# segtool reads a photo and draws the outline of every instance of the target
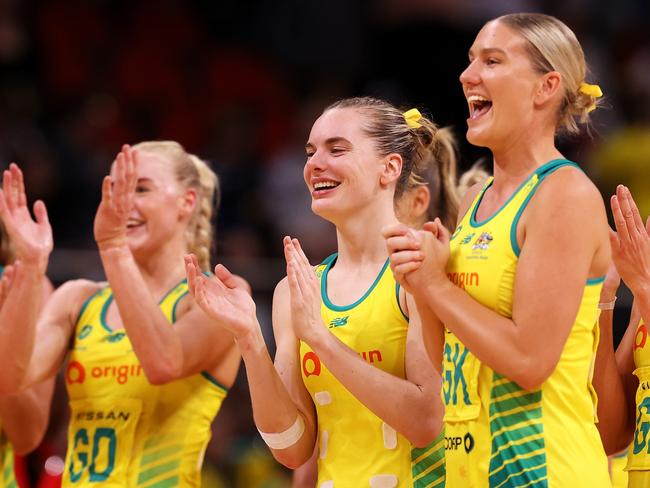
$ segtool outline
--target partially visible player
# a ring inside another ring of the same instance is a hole
[[[23,456],[35,449],[40,443],[47,428],[50,406],[55,379],[50,379],[23,392],[7,395],[0,394],[0,470],[0,488],[8,488],[16,486],[14,471],[14,455]],[[0,220],[0,325],[5,320],[4,304],[8,301],[8,307],[21,306],[20,297],[11,291],[14,278],[25,279],[24,267],[30,265],[28,256],[19,255],[17,263],[8,236]],[[10,371],[14,357],[11,334],[0,336],[0,372]],[[43,277],[40,284],[41,292],[41,304],[45,302],[53,290],[48,279]],[[9,178],[5,177],[2,192],[12,191]],[[5,382],[6,373],[2,373],[0,381],[0,392],[8,386]],[[0,218],[3,210],[0,203]],[[0,326],[0,331],[5,330]]]
[[[100,485],[109,486],[200,486],[200,469],[212,422],[238,370],[240,357],[231,335],[207,317],[188,293],[183,258],[188,251],[198,253],[201,269],[208,269],[212,231],[211,218],[217,178],[207,165],[174,142],[149,142],[122,148],[102,186],[102,199],[95,218],[94,233],[108,282],[69,281],[53,293],[38,321],[31,312],[36,300],[24,300],[21,313],[14,311],[2,324],[3,331],[14,333],[15,349],[22,352],[13,371],[20,386],[31,385],[55,374],[67,358],[66,381],[72,409],[63,487]],[[12,165],[11,175],[17,183],[18,191],[3,195],[6,209],[2,216],[18,253],[32,248],[39,263],[47,263],[52,233],[42,211],[36,209],[37,222],[19,222],[25,199],[20,170]],[[29,296],[45,268],[31,270],[25,281],[14,280],[12,291]]]
[[[599,320],[601,338],[595,371],[595,385],[603,401],[599,403],[599,421],[598,426],[605,449],[611,455],[629,447],[627,461],[628,487],[633,488],[650,487],[650,344],[647,325],[650,315],[650,218],[645,226],[628,188],[620,184],[611,200],[611,207],[617,232],[610,231],[612,254],[615,267],[610,269],[608,286],[603,289],[600,300],[601,315]],[[618,275],[623,279],[634,296],[633,312],[627,329],[615,353],[613,347],[613,311],[619,282]]]

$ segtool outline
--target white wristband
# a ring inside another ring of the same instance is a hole
[[[607,302],[601,302],[598,304],[598,308],[602,311],[603,310],[613,310],[615,306],[615,303],[617,299],[617,297],[613,297],[615,298],[611,301]]]
[[[264,441],[270,448],[278,450],[285,449],[297,443],[304,433],[305,427],[304,421],[302,415],[298,414],[296,420],[292,426],[282,432],[276,433],[265,433],[257,429],[260,435]]]

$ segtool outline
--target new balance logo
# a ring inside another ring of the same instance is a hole
[[[338,317],[332,320],[329,325],[329,328],[341,327],[347,325],[348,320],[350,316],[345,316],[343,317]]]

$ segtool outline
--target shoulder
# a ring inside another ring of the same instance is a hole
[[[76,280],[71,280],[65,283],[55,290],[55,295],[71,298],[75,297],[87,299],[94,293],[107,286],[107,282],[96,282],[84,279],[78,279]]]
[[[561,213],[568,218],[588,213],[592,217],[596,216],[594,212],[601,211],[604,218],[604,204],[601,194],[595,185],[585,173],[579,169],[572,166],[567,166],[558,169],[547,176],[540,185],[536,196],[531,203],[531,208],[540,211]]]
[[[96,282],[84,279],[70,280],[62,285],[53,292],[47,304],[46,308],[54,312],[63,313],[69,317],[71,322],[76,320],[84,305],[90,297],[107,285],[105,282]]]

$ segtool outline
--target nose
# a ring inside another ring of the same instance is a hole
[[[315,151],[311,156],[307,158],[305,165],[305,172],[309,171],[310,172],[319,172],[324,170],[326,165],[325,158],[321,151]]]
[[[471,85],[475,85],[480,82],[480,78],[478,72],[478,68],[476,65],[476,59],[471,61],[464,71],[460,75],[459,80],[463,86]]]

